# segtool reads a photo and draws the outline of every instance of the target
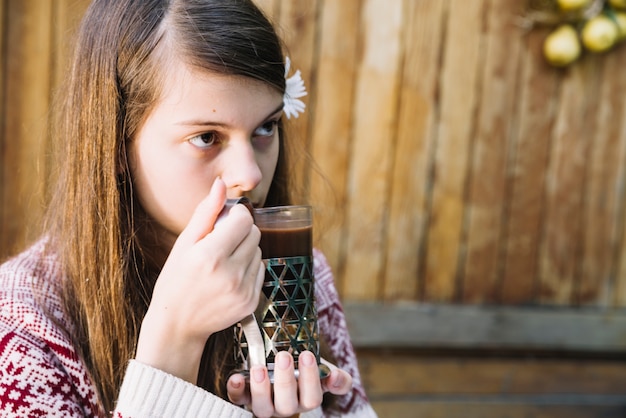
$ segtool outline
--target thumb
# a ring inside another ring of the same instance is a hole
[[[231,402],[236,405],[243,405],[250,404],[251,400],[244,376],[235,372],[228,380],[227,383],[227,387],[228,397]]]
[[[179,236],[179,240],[192,244],[203,238],[213,230],[216,221],[226,202],[226,186],[222,179],[218,176],[215,180],[207,197],[202,200],[196,208],[188,224]]]

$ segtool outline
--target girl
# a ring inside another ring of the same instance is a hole
[[[287,160],[289,143],[283,131],[283,116],[302,109],[286,96],[285,60],[274,28],[250,0],[94,0],[82,22],[55,138],[61,143],[63,164],[51,203],[44,238],[0,268],[0,412],[22,416],[106,416],[227,417],[262,416],[375,416],[364,394],[330,271],[321,253],[314,253],[320,328],[338,365],[327,378],[320,380],[314,356],[307,351],[299,357],[299,379],[295,379],[292,355],[284,352],[277,355],[274,385],[270,384],[266,367],[252,368],[249,383],[241,375],[233,374],[233,325],[255,310],[264,274],[259,247],[260,234],[247,210],[238,204],[218,225],[216,220],[227,198],[246,196],[257,206],[291,203]],[[321,407],[324,391],[336,396],[335,403]]]

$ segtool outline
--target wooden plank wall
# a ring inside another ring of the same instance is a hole
[[[300,173],[311,200],[316,203],[319,241],[335,271],[343,298],[358,301],[416,301],[474,304],[534,304],[605,307],[626,305],[626,258],[624,212],[624,163],[626,148],[625,87],[626,46],[599,56],[588,56],[568,70],[555,70],[544,63],[540,51],[547,28],[527,30],[524,23],[524,3],[517,0],[416,0],[264,0],[258,2],[278,24],[295,67],[300,68],[309,87],[308,112],[292,126],[296,136],[310,151],[322,176],[306,164]],[[0,186],[0,254],[7,255],[21,243],[40,213],[46,190],[48,137],[45,128],[52,95],[62,74],[71,29],[86,6],[87,0],[4,0],[0,1],[2,54],[0,115],[2,123]]]
[[[412,352],[397,350],[374,351],[364,350],[359,353],[364,383],[378,415],[382,418],[598,418],[620,418],[626,416],[626,396],[624,390],[626,379],[626,364],[621,360],[589,359],[583,361],[566,358],[486,356],[463,355],[437,352],[417,355]]]
[[[311,176],[310,185],[311,200],[335,205],[319,208],[317,221],[324,232],[320,242],[337,274],[341,292],[345,299],[360,301],[406,301],[435,303],[623,307],[625,303],[624,193],[626,137],[623,67],[626,62],[626,46],[603,55],[589,56],[565,71],[550,68],[540,53],[548,28],[527,29],[524,3],[517,0],[455,0],[431,1],[373,0],[285,2],[268,0],[262,3],[283,29],[289,50],[311,89],[308,99],[309,113],[296,126],[326,178]]]
[[[49,110],[63,75],[72,39],[71,34],[87,5],[87,1],[67,0],[41,1],[1,0],[0,5],[0,43],[2,50],[2,59],[0,69],[0,259],[21,248],[27,240],[36,238],[40,218],[46,198],[50,166],[48,155],[51,146],[46,127],[49,119]]]

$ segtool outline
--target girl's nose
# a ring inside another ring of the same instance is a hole
[[[247,192],[253,190],[261,181],[262,177],[262,173],[256,158],[254,150],[249,140],[244,141],[230,141],[228,147],[224,152],[224,157],[222,171],[222,177],[228,189],[237,189],[243,192]]]

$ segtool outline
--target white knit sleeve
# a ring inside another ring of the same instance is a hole
[[[130,360],[120,392],[114,417],[153,418],[159,417],[178,418],[218,417],[223,418],[252,418],[252,414],[190,383],[157,369],[151,367],[134,360]]]

